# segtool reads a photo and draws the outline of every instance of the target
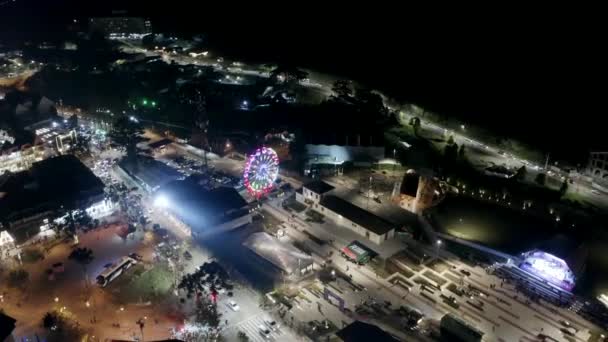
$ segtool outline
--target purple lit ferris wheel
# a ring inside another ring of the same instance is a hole
[[[279,169],[278,167],[279,161],[277,154],[272,148],[263,147],[258,149],[248,157],[243,176],[244,180],[244,184],[251,194],[257,197],[269,192],[272,188],[274,183],[277,178]]]

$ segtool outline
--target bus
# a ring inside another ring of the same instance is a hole
[[[102,272],[96,279],[99,286],[105,287],[116,278],[122,274],[126,270],[138,263],[135,259],[128,257],[122,257],[117,263],[113,264]]]

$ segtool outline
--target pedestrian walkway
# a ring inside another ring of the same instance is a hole
[[[248,337],[250,341],[259,342],[267,341],[268,339],[264,337],[261,331],[262,329],[266,329],[270,331],[270,339],[277,341],[294,341],[299,339],[289,330],[291,329],[279,326],[279,328],[274,331],[270,330],[264,321],[264,315],[257,315],[230,327],[225,331],[224,335],[229,336],[238,336],[238,332],[244,332]]]

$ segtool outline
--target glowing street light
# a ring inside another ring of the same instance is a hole
[[[158,207],[164,208],[168,206],[169,205],[169,201],[167,197],[161,194],[160,194],[155,198],[154,203],[154,205]]]
[[[58,302],[59,300],[58,296],[57,298],[56,296],[54,299],[55,302]]]

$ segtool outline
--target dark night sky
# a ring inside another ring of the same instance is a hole
[[[534,142],[554,154],[574,144],[584,159],[586,149],[608,145],[601,134],[606,110],[603,102],[606,92],[606,25],[598,18],[577,13],[571,8],[559,12],[546,8],[512,11],[485,8],[485,15],[477,14],[480,9],[443,9],[442,13],[376,5],[368,1],[365,7],[352,10],[351,3],[329,9],[327,4],[309,2],[287,6],[286,2],[279,4],[256,4],[257,8],[246,8],[231,2],[224,8],[211,7],[208,1],[165,1],[160,5],[150,5],[150,1],[121,1],[118,6],[100,0],[91,8],[90,1],[46,0],[17,0],[13,3],[0,5],[0,31],[12,36],[22,36],[29,32],[59,32],[65,21],[73,16],[106,15],[113,9],[127,9],[130,14],[150,16],[156,29],[207,33],[210,44],[222,47],[224,51],[247,58],[272,61],[284,60],[357,79],[401,98],[425,105],[437,111],[459,117],[468,122],[478,122],[504,133]]]

